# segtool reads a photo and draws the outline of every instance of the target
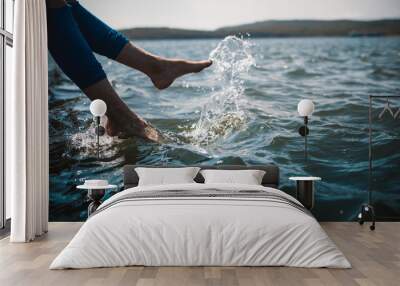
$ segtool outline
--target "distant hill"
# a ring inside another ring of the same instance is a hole
[[[211,31],[193,30],[170,28],[163,27],[157,28],[134,28],[122,30],[125,35],[133,39],[189,39],[212,38],[222,38],[228,35],[237,34],[245,34],[249,33],[252,37],[304,37],[327,36],[387,36],[400,35],[400,19],[390,19],[386,20],[366,21],[338,20],[331,21],[309,20],[273,20],[235,26],[221,28]]]

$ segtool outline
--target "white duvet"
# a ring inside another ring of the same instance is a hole
[[[182,184],[178,185],[151,186],[131,188],[115,195],[103,203],[99,208],[104,210],[89,218],[72,240],[51,264],[50,269],[106,267],[135,265],[158,266],[278,266],[351,268],[350,264],[313,217],[290,205],[260,199],[232,198],[157,198],[134,201],[124,201],[113,204],[119,198],[132,192],[176,190],[202,190],[212,188],[220,190],[261,190],[285,197],[296,202],[292,197],[276,189],[253,185],[209,184]]]

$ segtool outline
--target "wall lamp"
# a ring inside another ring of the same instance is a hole
[[[97,99],[93,101],[92,101],[90,105],[90,111],[94,117],[95,119],[96,124],[95,133],[97,136],[97,159],[99,159],[99,137],[104,135],[105,133],[105,129],[104,127],[100,125],[100,120],[102,116],[104,116],[107,110],[107,106],[105,102],[103,100]]]
[[[298,107],[297,108],[298,112],[301,117],[304,117],[304,125],[299,128],[299,134],[304,137],[305,141],[305,146],[304,150],[305,160],[307,160],[307,137],[309,133],[308,122],[308,117],[311,116],[314,111],[315,105],[314,107],[314,103],[311,100],[307,99],[303,99],[298,103]]]

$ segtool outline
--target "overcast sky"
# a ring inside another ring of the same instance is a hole
[[[112,26],[116,28],[145,27],[158,27],[162,26],[198,29],[213,29],[225,26],[275,19],[364,19],[400,18],[400,0],[80,0],[81,4]]]

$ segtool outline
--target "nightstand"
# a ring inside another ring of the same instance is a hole
[[[107,189],[113,189],[117,188],[117,185],[96,186],[90,185],[84,185],[86,184],[77,186],[77,189],[83,189],[87,190],[87,196],[90,202],[89,206],[88,207],[88,217],[94,212],[95,212],[97,208],[101,205],[102,201],[101,201],[104,196]]]
[[[310,210],[313,208],[314,204],[314,183],[315,181],[319,181],[322,179],[319,177],[290,177],[289,180],[296,181],[297,186],[296,187],[296,199],[302,203],[306,208]]]

